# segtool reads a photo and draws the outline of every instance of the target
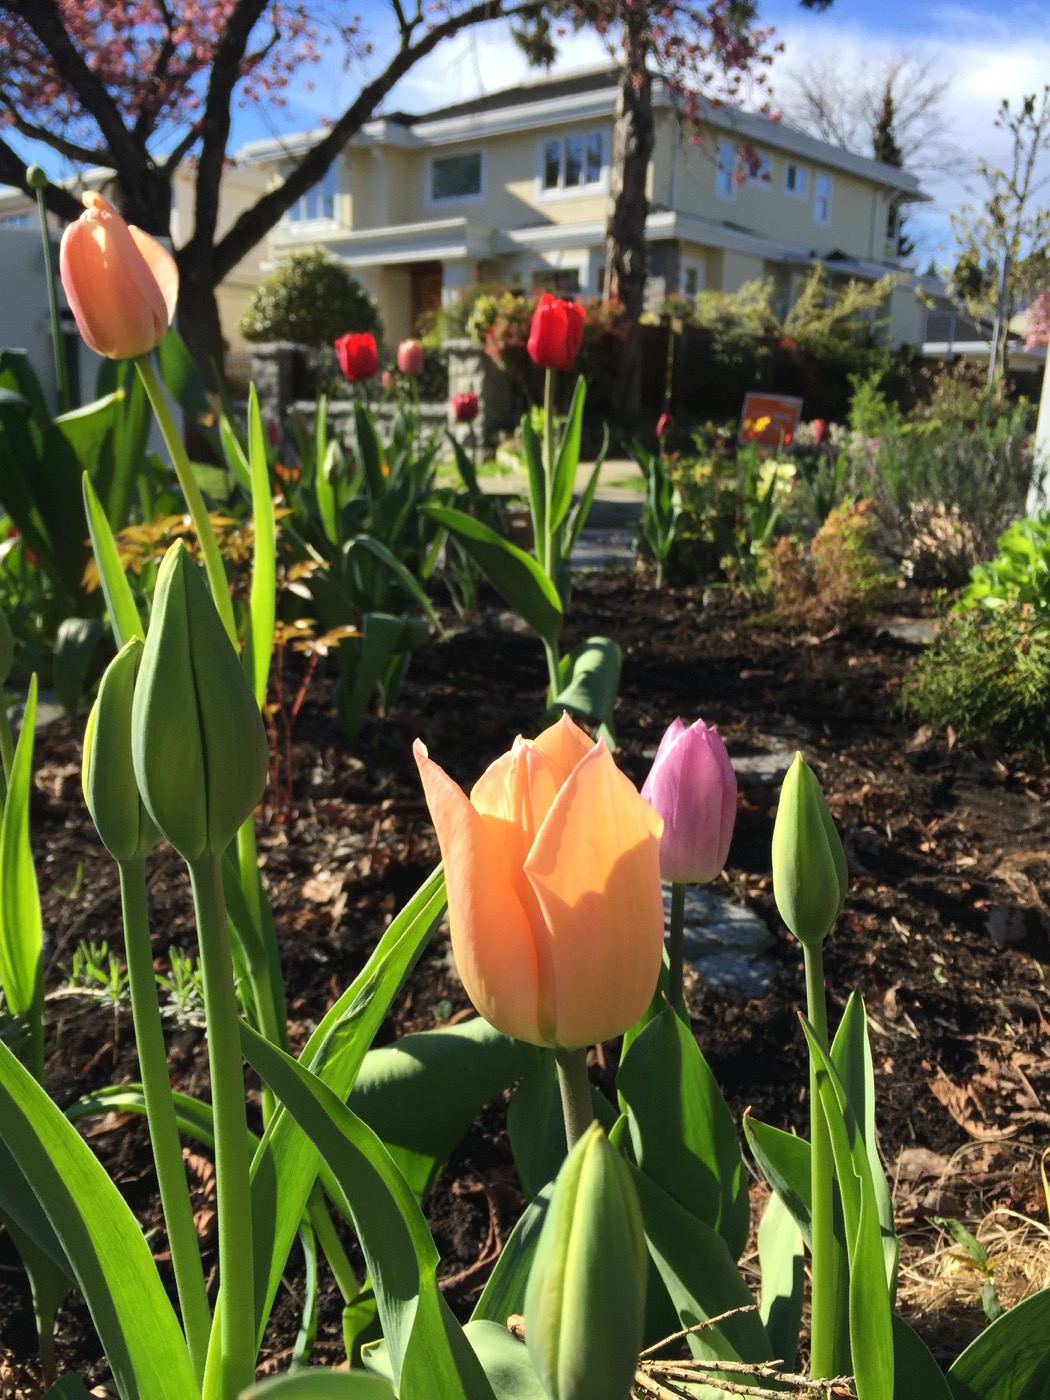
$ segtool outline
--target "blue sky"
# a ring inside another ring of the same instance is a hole
[[[773,24],[786,49],[772,69],[773,105],[790,108],[792,72],[815,62],[848,76],[873,70],[902,55],[911,56],[949,84],[942,110],[951,138],[961,154],[958,168],[949,175],[924,178],[932,203],[914,211],[908,228],[923,260],[945,261],[952,253],[948,214],[967,199],[978,200],[981,188],[973,173],[979,157],[1004,165],[1010,150],[993,125],[1002,98],[1015,102],[1050,80],[1050,9],[1045,0],[1000,0],[992,9],[985,0],[837,0],[824,14],[802,10],[794,0],[769,0],[760,7],[760,22]],[[489,26],[446,44],[404,78],[388,106],[420,111],[512,85],[533,75],[503,30]],[[245,112],[236,121],[237,142],[318,125],[352,98],[363,76],[360,65],[345,72],[333,61],[315,73],[314,91],[298,90],[287,111]],[[593,34],[566,38],[558,67],[561,72],[605,61],[607,53]],[[381,58],[389,41],[379,21],[388,11],[386,0],[363,0],[363,25]],[[1041,164],[1050,177],[1049,152]],[[1050,203],[1050,184],[1042,193]]]

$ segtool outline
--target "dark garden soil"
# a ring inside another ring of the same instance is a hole
[[[932,1216],[959,1216],[972,1230],[994,1218],[1008,1245],[996,1279],[1007,1304],[1034,1282],[1011,1222],[1046,1216],[1039,1161],[1050,1127],[1050,1029],[1045,1001],[1050,925],[1050,770],[1039,762],[920,731],[898,712],[899,683],[915,649],[876,627],[861,636],[793,637],[755,624],[730,600],[687,590],[655,591],[640,574],[609,571],[578,577],[566,643],[597,633],[616,637],[625,655],[616,724],[622,766],[640,785],[665,726],[676,714],[717,724],[735,758],[783,745],[800,748],[817,769],[847,849],[852,884],[844,913],[825,946],[833,1016],[859,986],[870,1014],[881,1136],[905,1244],[901,1302],[937,1351],[956,1351],[979,1326],[979,1276],[930,1226]],[[519,732],[534,732],[546,672],[539,643],[495,608],[416,654],[396,711],[367,721],[358,742],[342,738],[319,675],[295,729],[293,821],[263,821],[259,846],[281,941],[293,1040],[298,1046],[366,959],[384,927],[432,868],[438,854],[409,748],[416,735],[460,783],[470,784]],[[115,876],[87,821],[78,785],[81,722],[56,724],[39,737],[32,825],[50,946],[48,1077],[61,1105],[90,1089],[136,1078],[129,1011],[70,993],[66,970],[81,939],[120,944],[120,914]],[[804,1127],[805,1059],[796,1014],[805,1001],[800,951],[780,925],[772,899],[769,850],[778,784],[745,779],[723,891],[753,907],[774,933],[775,977],[767,996],[746,1001],[693,980],[688,991],[696,1033],[737,1119],[748,1106],[771,1123]],[[430,1208],[447,1297],[460,1314],[469,1310],[522,1203],[495,1104],[484,1113],[438,1183]],[[383,1040],[468,1013],[442,931],[431,944],[382,1030]],[[114,1115],[81,1125],[135,1211],[156,1226],[154,1182],[142,1123]],[[35,1395],[30,1310],[21,1274],[5,1242],[0,1245],[0,1395]],[[179,861],[166,851],[152,858],[150,882],[156,955],[195,943],[186,883]],[[106,1379],[85,1311],[74,1297],[60,1316],[59,1355],[95,1383]],[[199,1028],[174,1027],[170,1066],[177,1089],[206,1093],[206,1062]],[[285,1365],[294,1336],[300,1265],[293,1256],[266,1345],[269,1369]],[[326,1287],[316,1355],[339,1360],[339,1299]],[[208,1162],[194,1155],[201,1233],[214,1233]],[[616,1046],[598,1049],[594,1073],[611,1073]],[[943,1258],[947,1295],[922,1259]],[[900,594],[891,606],[914,611],[921,600]],[[163,1234],[150,1239],[163,1259]]]

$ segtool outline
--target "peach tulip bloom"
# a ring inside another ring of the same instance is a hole
[[[174,316],[178,291],[178,272],[174,257],[151,236],[128,224],[103,196],[94,190],[82,194],[85,212],[65,229],[60,246],[60,277],[82,337],[89,347],[109,359],[129,359],[148,352],[161,342]]]
[[[453,949],[464,987],[479,1013],[507,1035],[538,1045],[577,1048],[611,1038],[633,1025],[651,1002],[663,958],[663,914],[658,862],[662,821],[615,764],[611,753],[565,715],[533,741],[517,737],[511,750],[490,766],[467,796],[430,757],[419,739],[414,752],[444,861]]]

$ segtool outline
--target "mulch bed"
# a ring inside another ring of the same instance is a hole
[[[597,633],[616,637],[625,658],[616,721],[620,764],[640,785],[665,725],[677,714],[717,724],[734,756],[780,744],[800,748],[817,770],[848,849],[851,894],[824,951],[833,1019],[855,986],[864,994],[871,1022],[881,1138],[906,1243],[902,1302],[934,1347],[955,1353],[980,1324],[978,1274],[942,1302],[918,1262],[932,1252],[931,1217],[958,1216],[972,1229],[989,1210],[1045,1217],[1039,1162],[1049,1126],[1050,1046],[1045,987],[1050,926],[1050,837],[1045,822],[1050,770],[1040,762],[917,729],[899,710],[900,679],[916,652],[876,626],[860,635],[811,638],[756,625],[732,599],[688,589],[654,590],[639,573],[608,570],[578,577],[564,643]],[[281,941],[293,1042],[299,1045],[368,956],[384,926],[430,871],[438,855],[409,747],[417,734],[451,775],[468,786],[519,732],[534,732],[546,673],[540,645],[493,601],[487,613],[417,653],[395,711],[367,721],[358,742],[348,743],[335,723],[325,676],[316,677],[294,733],[294,810],[263,821],[259,845]],[[68,993],[67,970],[80,940],[121,941],[117,880],[84,812],[79,783],[80,719],[51,726],[38,740],[32,825],[49,945],[49,1086],[58,1101],[137,1076],[129,1011]],[[805,1130],[805,1057],[796,1013],[805,1004],[801,954],[779,922],[772,897],[769,846],[778,787],[745,781],[723,891],[753,907],[774,932],[777,972],[768,995],[748,1002],[692,979],[688,994],[696,1032],[733,1111]],[[459,1313],[467,1314],[521,1205],[497,1103],[485,1111],[438,1183],[430,1208],[447,1295]],[[383,1042],[467,1012],[443,932],[432,943],[382,1029]],[[34,1395],[33,1334],[27,1290],[7,1242],[0,1242],[0,1395]],[[114,1116],[83,1127],[130,1203],[149,1226],[158,1218],[152,1170],[142,1123]],[[181,862],[166,850],[151,858],[150,883],[156,954],[195,946],[191,908]],[[60,1315],[59,1354],[95,1384],[107,1374],[82,1304],[74,1297]],[[170,1066],[177,1089],[207,1091],[201,1031],[190,1025],[173,1029]],[[298,1282],[293,1259],[267,1340],[267,1361],[278,1370],[294,1338]],[[318,1358],[338,1360],[340,1305],[334,1288],[323,1297]],[[195,1157],[202,1228],[209,1221],[209,1163]],[[901,594],[893,608],[918,611],[921,598]],[[615,1047],[603,1048],[595,1073],[615,1064]]]

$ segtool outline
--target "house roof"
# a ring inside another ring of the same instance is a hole
[[[612,118],[618,86],[618,68],[606,65],[529,82],[423,113],[394,112],[368,121],[349,143],[354,147],[388,144],[403,147],[429,147],[583,120]],[[847,172],[895,191],[901,200],[925,200],[915,174],[815,139],[786,123],[727,105],[707,104],[701,121],[740,144],[752,143],[797,156],[826,167]],[[237,160],[248,164],[272,162],[300,154],[328,134],[325,129],[249,143],[238,152]],[[654,107],[667,112],[675,108],[674,98],[660,78],[654,81]]]

